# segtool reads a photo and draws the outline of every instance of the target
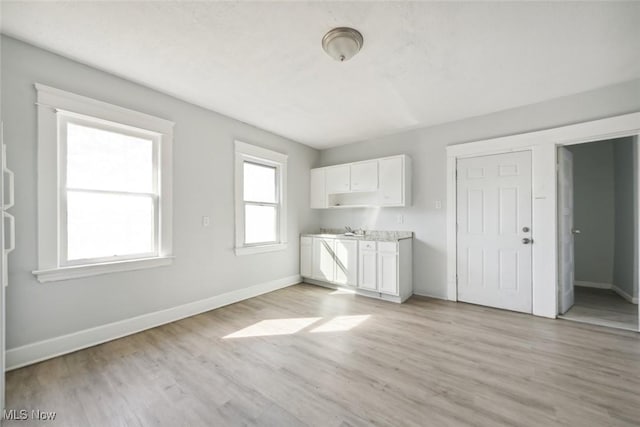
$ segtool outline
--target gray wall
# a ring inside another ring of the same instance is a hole
[[[637,234],[637,214],[636,210],[637,192],[637,183],[635,171],[636,155],[636,137],[631,137],[616,140],[613,145],[613,150],[615,162],[615,171],[614,175],[615,187],[615,241],[613,277],[613,284],[631,296],[638,297],[638,286],[636,273],[637,265],[637,256],[635,246],[635,242]]]
[[[582,281],[609,284],[613,284],[614,256],[614,221],[615,215],[614,192],[614,141],[603,141],[592,143],[582,144],[566,147],[573,153],[574,207],[574,227],[582,232],[574,237],[575,268],[575,280]]]
[[[402,208],[322,210],[322,224],[327,227],[362,226],[372,229],[390,229],[411,230],[416,233],[414,252],[414,288],[417,293],[446,298],[446,146],[466,142],[521,133],[640,111],[640,79],[600,89],[536,104],[432,127],[414,130],[339,147],[323,150],[318,167],[382,156],[405,153],[413,158],[414,204],[410,207]],[[441,200],[443,208],[439,210],[435,208],[435,200]],[[404,224],[397,224],[398,215],[404,215]]]
[[[12,211],[16,217],[17,248],[10,256],[10,284],[7,290],[7,348],[11,348],[217,295],[256,284],[299,274],[299,249],[297,236],[300,232],[316,230],[319,215],[308,208],[308,170],[318,162],[319,152],[313,149],[70,60],[6,37],[2,37],[2,99],[9,164],[16,174],[16,204]],[[34,81],[175,121],[174,148],[174,264],[169,267],[106,275],[39,285],[30,271],[37,269],[36,200],[36,115]],[[233,142],[235,138],[289,154],[288,211],[289,248],[285,251],[237,257],[234,252]],[[208,229],[201,226],[202,215],[211,216],[211,225]]]

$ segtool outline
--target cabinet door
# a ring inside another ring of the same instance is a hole
[[[300,273],[302,277],[312,277],[312,238],[308,237],[302,237],[300,244]]]
[[[397,158],[383,159],[379,161],[380,187],[379,196],[380,194],[380,205],[400,205],[404,203],[403,193],[404,189],[403,176],[403,161],[401,157],[395,157]]]
[[[353,240],[336,240],[335,243],[336,265],[335,276],[335,282],[344,285],[357,286],[357,275],[358,271],[357,264],[358,259],[357,254],[357,241]]]
[[[365,162],[355,163],[351,165],[351,191],[376,191],[378,188],[378,161],[369,161]]]
[[[334,239],[313,238],[313,251],[312,274],[312,278],[329,282],[333,282],[335,278],[334,243]]]
[[[310,208],[321,209],[327,207],[327,200],[325,188],[325,171],[324,167],[319,169],[312,169],[310,173]]]
[[[379,292],[394,295],[398,295],[397,266],[397,254],[394,252],[378,252],[378,274]]]
[[[325,168],[326,188],[326,194],[345,193],[350,191],[350,164],[338,166]]]
[[[359,268],[358,287],[367,290],[377,290],[377,270],[376,266],[377,262],[377,255],[375,251],[369,251],[365,250],[360,252],[359,259]]]

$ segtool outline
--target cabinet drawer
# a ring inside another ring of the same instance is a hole
[[[376,242],[374,241],[360,241],[359,244],[359,250],[375,251],[376,249]]]
[[[396,253],[397,251],[397,243],[395,242],[378,242],[378,251],[381,252],[385,252]]]

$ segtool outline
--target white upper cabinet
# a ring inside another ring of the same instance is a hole
[[[341,166],[336,166],[325,168],[326,188],[326,193],[331,194],[346,193],[350,192],[350,165],[339,165]]]
[[[351,164],[351,192],[367,192],[376,191],[378,188],[378,161],[374,160],[375,161],[370,161],[355,163]]]
[[[312,169],[310,172],[310,207],[314,209],[321,209],[327,207],[327,199],[325,185],[325,168],[320,168],[318,169]]]
[[[315,169],[311,170],[311,208],[334,208],[392,206],[396,207],[411,206],[411,159],[405,155],[389,157]]]
[[[403,203],[404,192],[403,185],[403,162],[402,158],[397,157],[395,158],[383,159],[379,161],[380,171],[380,182],[379,201],[380,205],[399,205]]]

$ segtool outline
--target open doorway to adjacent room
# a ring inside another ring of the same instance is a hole
[[[559,318],[625,329],[638,330],[638,135],[558,147],[558,205],[559,277]]]

